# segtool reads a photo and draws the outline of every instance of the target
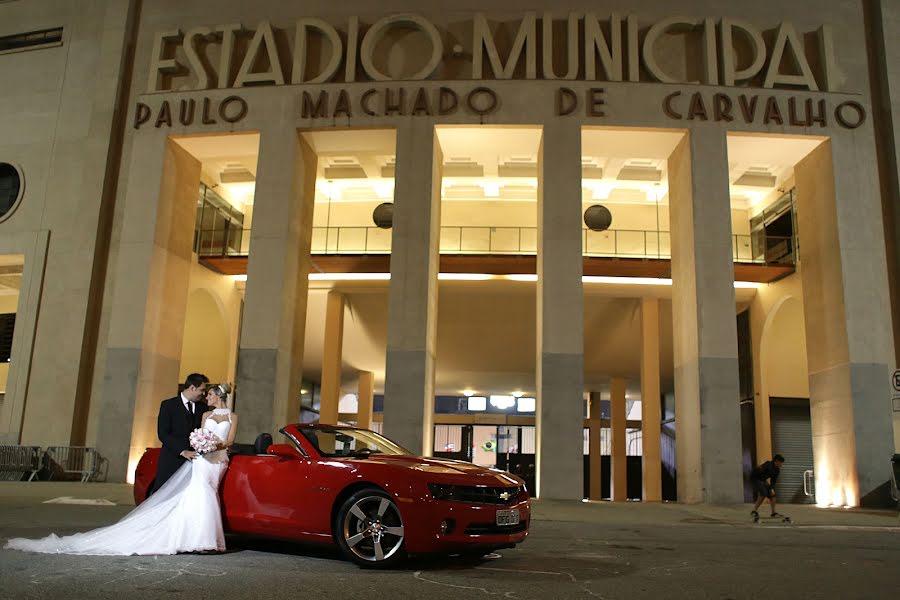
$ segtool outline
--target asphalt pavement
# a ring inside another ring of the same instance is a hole
[[[542,598],[671,599],[896,598],[900,571],[900,521],[895,511],[822,510],[804,506],[783,506],[795,523],[751,523],[748,506],[713,507],[704,506],[547,502],[536,502],[530,536],[518,548],[476,561],[452,557],[419,558],[394,571],[363,570],[343,560],[336,550],[299,544],[230,538],[227,554],[147,557],[97,557],[30,554],[0,549],[0,598],[108,598],[118,600],[125,598],[274,598],[458,599],[469,598],[525,600]],[[0,483],[0,545],[9,537],[41,537],[52,532],[67,534],[113,523],[129,511],[129,486],[109,484]],[[107,500],[111,505],[45,504],[46,500],[62,497]]]

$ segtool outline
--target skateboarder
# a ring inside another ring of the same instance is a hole
[[[771,516],[775,518],[785,517],[776,511],[776,495],[774,489],[781,466],[785,461],[784,457],[780,454],[776,454],[771,461],[767,461],[760,465],[755,467],[751,472],[750,479],[753,489],[755,498],[755,503],[751,514],[755,522],[759,517],[758,509],[767,498],[771,507]]]

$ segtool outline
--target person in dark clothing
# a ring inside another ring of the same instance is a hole
[[[780,454],[776,454],[771,461],[767,461],[753,468],[751,472],[750,479],[754,491],[755,501],[754,507],[751,513],[755,520],[759,518],[758,509],[767,498],[770,504],[772,517],[783,517],[776,510],[776,495],[774,489],[781,467],[785,461],[784,457]]]
[[[193,373],[187,376],[183,391],[177,396],[161,402],[158,420],[158,436],[162,444],[157,469],[157,474],[148,491],[148,496],[161,488],[185,461],[194,459],[198,454],[191,449],[189,438],[191,432],[200,427],[202,415],[209,409],[204,401],[208,379],[204,374]]]

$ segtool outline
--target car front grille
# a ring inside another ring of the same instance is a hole
[[[508,525],[502,526],[491,523],[474,523],[465,528],[465,535],[506,535],[520,533],[527,530],[528,526],[527,521],[523,521],[515,525]]]
[[[429,484],[429,489],[433,498],[448,501],[498,505],[511,505],[521,501],[523,494],[523,487],[502,487],[468,486],[441,484]]]

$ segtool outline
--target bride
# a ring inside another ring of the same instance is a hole
[[[218,494],[219,485],[228,466],[227,448],[233,444],[237,426],[237,415],[231,412],[227,398],[230,391],[228,384],[220,384],[208,389],[207,404],[214,409],[202,415],[203,428],[211,432],[221,440],[217,450],[188,461],[157,491],[121,520],[113,525],[61,538],[54,534],[38,540],[20,538],[10,539],[4,548],[34,552],[49,553],[95,555],[164,555],[184,552],[225,551],[224,533]]]

